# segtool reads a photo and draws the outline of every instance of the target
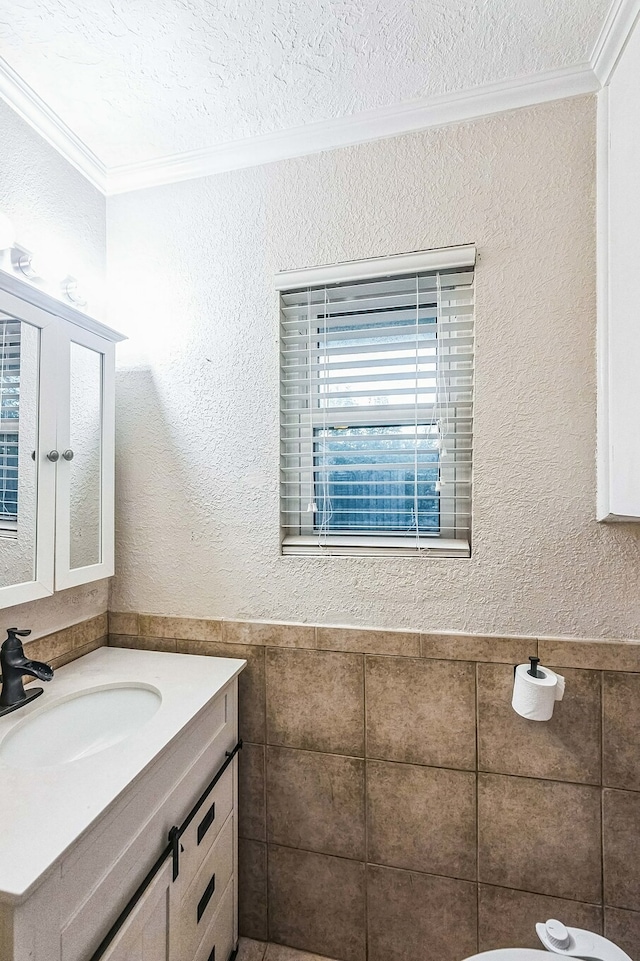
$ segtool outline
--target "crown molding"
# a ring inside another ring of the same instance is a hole
[[[108,168],[14,70],[0,57],[0,95],[16,112],[99,190],[110,195],[172,183],[265,164],[489,116],[501,112],[596,92],[608,83],[628,39],[640,15],[640,0],[613,0],[606,19],[592,52],[589,62],[503,81],[455,93],[428,97],[366,111],[356,115],[329,120],[147,161]]]
[[[304,126],[148,161],[111,168],[107,171],[106,192],[110,195],[197,178],[391,137],[459,122],[477,119],[501,112],[551,101],[596,92],[601,86],[589,63],[498,82],[458,93],[430,97],[371,110],[352,116],[313,123]]]
[[[96,156],[18,74],[11,67],[6,61],[0,58],[0,97],[33,128],[93,185],[102,192],[106,193],[106,168]]]
[[[591,55],[590,65],[602,87],[608,84],[622,52],[640,15],[640,0],[613,0],[601,31]]]

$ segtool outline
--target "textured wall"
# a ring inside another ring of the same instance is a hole
[[[591,636],[640,635],[640,529],[629,525],[603,526],[595,523],[595,255],[594,205],[595,99],[588,97],[540,106],[462,125],[113,198],[109,201],[110,321],[131,336],[121,353],[118,381],[118,568],[112,609],[212,617],[250,617],[434,630]],[[278,556],[278,313],[272,273],[281,269],[468,242],[477,243],[477,357],[473,558],[469,560],[312,558]]]
[[[105,202],[103,197],[51,147],[47,144],[4,103],[0,100],[0,209],[14,221],[18,242],[35,251],[58,256],[95,296],[91,303],[92,312],[101,313],[100,299],[105,269]],[[102,581],[6,610],[2,623],[33,628],[35,637],[54,631],[106,611],[109,583]]]

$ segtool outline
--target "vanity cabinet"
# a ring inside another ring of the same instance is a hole
[[[200,808],[180,840],[179,873],[174,880],[173,859],[167,859],[108,948],[99,961],[130,961],[134,958],[144,961],[228,961],[237,940],[235,921],[236,887],[236,829],[235,780],[234,771],[230,765]]]
[[[143,771],[60,857],[19,904],[0,904],[0,956],[3,961],[229,961],[237,945],[237,767],[238,761],[237,674],[244,662],[231,660],[227,669],[234,676],[157,755]],[[194,663],[188,668],[197,671],[197,661],[211,662],[218,659],[155,654],[155,658],[182,658]],[[170,842],[175,825],[182,831],[176,844]],[[10,945],[3,945],[3,932],[10,934]],[[150,653],[125,651],[126,656]]]
[[[0,269],[0,608],[50,595],[56,591],[110,576],[114,573],[114,409],[115,343],[123,338],[118,333]]]

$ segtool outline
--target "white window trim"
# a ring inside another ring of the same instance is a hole
[[[474,244],[420,251],[384,257],[278,272],[275,277],[275,286],[277,291],[300,289],[309,286],[319,286],[345,283],[406,274],[476,266],[476,248]]]

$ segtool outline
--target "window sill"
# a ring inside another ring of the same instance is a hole
[[[318,535],[286,536],[282,544],[282,554],[286,556],[347,556],[370,557],[436,557],[440,558],[459,557],[470,558],[470,546],[468,541],[460,539],[430,538],[420,538],[418,542],[414,539],[400,537]]]

